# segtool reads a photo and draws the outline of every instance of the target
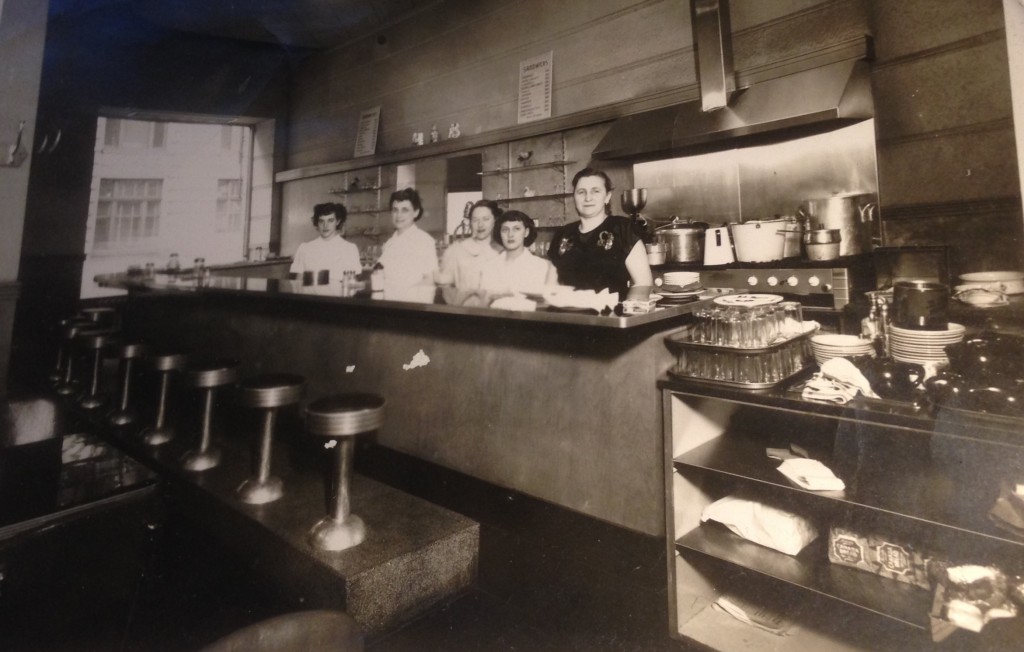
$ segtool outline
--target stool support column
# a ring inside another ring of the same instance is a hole
[[[100,407],[104,401],[99,395],[99,381],[102,362],[102,350],[96,347],[93,352],[93,363],[91,373],[90,387],[87,395],[80,400],[79,405],[85,409],[94,409]]]
[[[115,425],[126,425],[135,421],[136,415],[129,407],[132,369],[134,365],[134,358],[129,357],[122,360],[122,383],[120,395],[119,406],[116,410],[109,415],[109,421]]]
[[[238,488],[237,492],[240,500],[248,504],[263,504],[275,501],[283,495],[283,484],[280,479],[270,475],[271,467],[273,434],[276,417],[276,409],[265,409],[263,414],[262,425],[259,441],[258,456],[255,466],[255,477],[245,480]]]
[[[211,429],[214,392],[215,387],[203,388],[203,410],[199,448],[186,454],[182,464],[186,470],[195,471],[204,471],[215,467],[220,463],[221,455],[220,451],[211,445],[212,438]]]
[[[157,411],[154,425],[143,432],[144,443],[151,446],[159,446],[173,439],[174,433],[172,429],[165,426],[166,412],[166,407],[170,381],[170,371],[165,371],[160,373],[160,382],[159,386]]]
[[[337,441],[335,460],[335,473],[332,484],[331,499],[331,517],[338,522],[344,522],[350,515],[350,483],[352,472],[354,454],[354,442],[352,437],[344,437]]]

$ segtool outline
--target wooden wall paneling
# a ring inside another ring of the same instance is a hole
[[[879,191],[886,204],[932,203],[1014,195],[1019,193],[1015,155],[1012,148],[1013,124],[997,123],[990,126],[927,136],[922,138],[893,143],[880,143],[878,147]]]
[[[875,66],[871,83],[879,105],[876,127],[880,140],[1011,118],[1012,114],[1005,39],[995,39],[978,42],[970,39],[961,43],[961,47],[944,50],[931,56],[902,60],[898,64]]]
[[[481,150],[482,164],[482,192],[484,198],[494,200],[503,199],[509,197],[509,178],[507,174],[496,172],[500,170],[507,170],[509,166],[509,146],[507,142],[486,147]]]
[[[565,157],[563,137],[560,132],[509,142],[509,183],[510,193],[503,205],[507,208],[521,211],[532,217],[539,226],[553,226],[563,224],[565,216],[562,195],[565,191]]]
[[[869,2],[871,20],[875,37],[875,50],[878,62],[883,63],[899,57],[910,56],[978,35],[988,31],[1004,31],[1004,20],[1001,0],[976,0],[969,2],[922,0],[903,0],[896,2]]]

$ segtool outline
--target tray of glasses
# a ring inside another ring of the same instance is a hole
[[[689,331],[665,337],[666,346],[676,355],[676,363],[668,372],[675,378],[712,384],[725,387],[753,389],[770,389],[790,381],[815,364],[809,338],[817,331],[812,330],[797,334],[765,346],[747,348],[725,346],[706,342],[693,341]]]

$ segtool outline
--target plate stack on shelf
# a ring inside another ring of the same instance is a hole
[[[838,357],[850,358],[864,356],[875,357],[875,351],[871,340],[864,339],[859,336],[827,333],[811,336],[811,347],[816,361],[821,364],[830,359]]]
[[[919,330],[902,328],[895,326],[889,326],[889,345],[892,358],[898,361],[916,363],[924,365],[944,365],[949,363],[945,350],[945,346],[959,342],[964,338],[965,326],[950,322],[946,330]]]
[[[700,280],[700,272],[692,272],[679,271],[675,272],[666,272],[663,276],[663,284],[658,288],[658,292],[662,297],[660,303],[683,303],[695,300],[704,290]]]

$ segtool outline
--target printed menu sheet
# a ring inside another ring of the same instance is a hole
[[[553,50],[542,55],[520,62],[518,113],[518,123],[520,124],[551,117],[552,79],[553,75]]]
[[[354,157],[369,156],[375,153],[380,114],[380,105],[362,112],[360,115],[354,151]]]

